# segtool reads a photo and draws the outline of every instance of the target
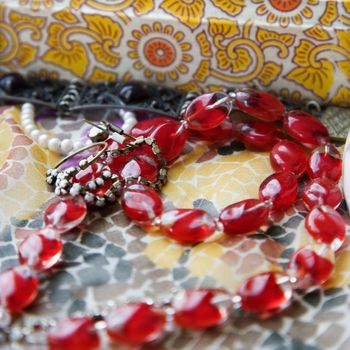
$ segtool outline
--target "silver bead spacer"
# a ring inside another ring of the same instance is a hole
[[[84,159],[79,162],[79,166],[80,168],[84,168],[88,165],[88,161],[85,159]]]
[[[89,181],[86,185],[86,186],[89,190],[94,191],[96,188],[96,183],[93,181]]]
[[[100,186],[104,185],[105,182],[104,182],[103,178],[99,177],[95,179],[95,181],[96,185]]]
[[[93,203],[94,202],[94,198],[95,198],[93,194],[89,193],[86,193],[84,197],[85,201],[89,203]]]

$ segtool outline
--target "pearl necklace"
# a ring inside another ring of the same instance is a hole
[[[66,155],[73,151],[77,151],[83,147],[82,141],[73,142],[70,138],[65,138],[61,139],[56,135],[51,132],[44,131],[36,125],[35,118],[35,113],[33,104],[29,103],[24,103],[21,109],[20,121],[24,131],[26,135],[30,137],[33,141],[37,142],[40,147],[65,156]],[[122,129],[128,132],[137,122],[135,114],[132,112],[123,110],[119,110],[118,113],[120,117],[123,121]],[[97,132],[96,130],[92,130],[91,133]],[[90,139],[87,144],[91,144]]]

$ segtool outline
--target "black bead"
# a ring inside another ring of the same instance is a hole
[[[148,86],[140,82],[130,82],[125,84],[120,88],[119,95],[119,97],[126,103],[133,103],[145,100],[151,96]]]
[[[8,94],[13,94],[19,91],[24,88],[28,87],[28,83],[27,82],[21,74],[17,73],[10,73],[3,75],[0,79],[0,88],[5,92]]]

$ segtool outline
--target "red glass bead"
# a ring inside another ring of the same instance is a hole
[[[162,214],[163,209],[163,205],[162,200],[157,192],[153,189],[148,186],[140,184],[135,184],[126,188],[123,193],[121,197],[121,204],[124,211],[129,218],[140,224],[149,224],[158,216]]]
[[[331,144],[327,144],[320,147],[313,151],[308,160],[307,167],[307,173],[311,179],[321,177],[325,177],[337,183],[341,177],[342,173],[342,163],[341,156],[339,152],[336,147]]]
[[[148,137],[152,137],[161,150],[161,154],[167,161],[171,161],[178,157],[181,153],[184,147],[187,137],[187,132],[183,125],[179,122],[172,119],[161,117],[151,119],[138,122],[130,132],[132,136],[137,137],[141,136]]]
[[[226,95],[222,93],[207,93],[199,96],[194,99],[188,106],[184,114],[183,118],[187,121],[189,129],[197,130],[202,131],[215,128],[221,123],[223,122],[228,114],[229,110],[228,106],[226,102],[221,103],[215,107],[210,107],[222,99],[225,99]]]
[[[284,118],[284,127],[289,136],[290,136],[305,146],[305,147],[312,148],[328,143],[330,139],[328,131],[326,127],[316,118],[312,115],[306,112],[299,110],[293,110],[288,112],[287,112]]]
[[[213,217],[201,209],[173,209],[163,214],[161,217],[160,231],[162,232],[178,242],[187,244],[197,243],[203,241],[214,233],[216,229],[216,223]]]
[[[291,206],[294,202],[297,197],[298,193],[298,186],[296,176],[292,173],[288,171],[273,174],[265,179],[261,184],[259,188],[259,198],[264,201],[268,201],[271,200],[273,210],[277,211],[285,209]]]
[[[242,308],[246,311],[260,313],[268,315],[269,313],[277,311],[285,307],[290,303],[292,295],[292,288],[287,275],[275,272],[265,272],[267,273],[262,273],[249,278],[243,283],[239,289],[238,294],[241,298],[241,302]]]
[[[245,234],[256,231],[262,226],[266,224],[268,219],[269,214],[269,210],[265,203],[259,200],[255,199],[247,199],[230,205],[223,209],[220,215],[219,219],[223,225],[225,233],[232,235],[241,234]]]
[[[305,205],[308,210],[311,210],[313,207],[323,205],[328,205],[333,208],[337,208],[341,202],[343,197],[340,189],[338,185],[334,182],[326,178],[318,178],[309,181],[305,186],[302,192],[302,198]]]
[[[100,349],[100,338],[94,326],[94,323],[92,319],[88,317],[74,317],[68,319],[59,321],[56,325],[49,329],[47,338],[49,350],[96,350]]]
[[[38,279],[32,272],[28,266],[22,265],[6,271],[0,274],[0,305],[10,313],[15,314],[20,312],[34,301],[38,292]]]
[[[270,153],[270,160],[272,168],[277,172],[282,171],[290,171],[296,175],[297,177],[303,174],[306,168],[307,161],[307,157],[302,147],[295,143],[287,140],[283,140],[275,144]]]
[[[326,244],[331,245],[334,250],[339,249],[345,239],[346,231],[346,224],[344,220],[340,214],[335,210],[331,206],[323,205],[318,207],[314,207],[308,214],[305,220],[305,226],[311,236],[318,242]]]
[[[297,288],[306,289],[312,286],[320,285],[330,278],[334,269],[334,252],[330,248],[325,245],[321,245],[319,246],[307,247],[299,249],[292,256],[289,263],[289,271],[291,275],[297,279],[296,284]]]
[[[166,321],[165,312],[145,303],[130,303],[123,306],[117,307],[106,316],[107,332],[110,338],[116,341],[128,344],[144,344],[158,339],[163,335]]]
[[[232,122],[229,120],[225,119],[221,124],[214,128],[206,130],[201,131],[197,130],[189,130],[189,139],[194,140],[205,141],[209,141],[212,143],[224,143],[232,139],[233,133],[232,126]]]
[[[240,121],[234,124],[233,133],[234,137],[243,143],[247,148],[255,150],[263,151],[267,151],[271,150],[274,145],[282,139],[285,138],[280,128],[274,124],[264,122],[248,120],[249,121]]]
[[[153,182],[157,179],[158,169],[158,164],[151,157],[145,156],[139,156],[135,159],[129,159],[125,164],[121,170],[120,174],[122,178],[126,178],[131,177],[135,178],[142,177],[146,179],[151,182]]]
[[[82,186],[86,186],[90,183],[95,183],[95,189],[90,190],[94,195],[103,197],[109,189],[112,183],[111,179],[105,179],[102,185],[97,185],[94,181],[98,178],[102,178],[103,172],[112,170],[108,166],[102,163],[94,162],[86,168],[81,170],[73,177],[72,182],[80,184]]]
[[[46,230],[42,230],[31,234],[21,242],[18,248],[19,258],[20,262],[30,266],[34,269],[40,271],[45,270],[50,268],[56,264],[60,258],[62,253],[62,242],[57,236],[55,232],[48,229]]]
[[[84,219],[86,215],[87,211],[86,204],[82,197],[78,196],[65,196],[63,197],[56,197],[49,205],[44,212],[44,219],[45,225],[49,228],[61,233],[68,231],[73,228],[80,224]]]
[[[176,295],[172,303],[175,312],[174,317],[175,322],[182,327],[190,329],[204,329],[221,324],[228,319],[232,310],[232,306],[233,306],[230,294],[225,291],[216,289],[188,289],[180,292]]]
[[[235,101],[235,105],[242,111],[248,114],[253,117],[269,122],[274,121],[281,119],[285,111],[285,108],[282,102],[276,97],[270,94],[263,91],[251,88],[243,88],[235,91],[236,96]]]
[[[112,173],[118,175],[122,178],[132,177],[136,179],[142,177],[146,179],[151,182],[154,182],[157,178],[159,167],[159,162],[156,156],[152,151],[151,146],[145,145],[139,148],[138,148],[126,155],[111,157],[107,158],[105,162]]]

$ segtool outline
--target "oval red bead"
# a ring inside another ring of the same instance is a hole
[[[288,171],[277,173],[271,175],[264,180],[261,184],[259,188],[259,198],[264,201],[271,201],[273,210],[278,211],[290,207],[294,202],[297,197],[298,193],[298,186],[296,176],[292,173]]]
[[[135,184],[126,188],[123,193],[121,197],[121,204],[124,211],[129,218],[140,224],[149,224],[157,217],[162,214],[163,209],[163,205],[162,200],[157,192],[148,186],[140,184]]]
[[[312,148],[328,143],[330,139],[328,131],[326,127],[316,118],[312,115],[306,112],[299,110],[293,110],[288,112],[287,112],[284,118],[284,127],[289,136],[290,136],[305,146],[305,147]]]
[[[38,279],[27,266],[21,265],[8,270],[0,274],[0,301],[1,307],[5,308],[10,313],[15,314],[20,312],[31,304],[36,298],[38,291]]]
[[[161,150],[161,154],[167,161],[171,161],[178,157],[181,153],[184,147],[187,137],[187,132],[183,125],[179,122],[172,119],[161,117],[151,119],[138,122],[133,128],[130,132],[132,136],[137,137],[141,136],[148,137],[152,137]]]
[[[161,310],[145,303],[130,303],[123,306],[117,307],[106,316],[107,334],[108,332],[109,337],[116,341],[128,344],[144,344],[158,339],[163,335],[166,321],[165,313]]]
[[[257,121],[253,121],[239,121],[234,124],[233,133],[234,137],[243,143],[247,148],[255,150],[263,151],[267,151],[271,150],[274,145],[281,140],[284,136],[280,128],[274,124]]]
[[[295,143],[287,140],[283,140],[275,144],[270,153],[270,160],[272,168],[277,172],[282,171],[289,171],[295,174],[297,177],[303,174],[306,168],[307,162],[307,157],[302,147]]]
[[[176,295],[172,303],[174,310],[174,320],[179,326],[190,329],[204,329],[221,324],[228,319],[232,310],[232,301],[229,293],[222,290],[212,289],[188,289],[180,292]]]
[[[95,162],[85,168],[81,170],[73,177],[72,182],[80,184],[82,186],[87,186],[91,183],[93,183],[95,188],[92,190],[90,190],[94,195],[103,197],[109,189],[112,183],[111,179],[105,179],[102,185],[97,185],[95,181],[98,178],[102,178],[103,172],[112,170],[108,166],[102,163]]]
[[[267,273],[262,273],[249,278],[243,283],[239,289],[238,294],[241,298],[241,304],[243,309],[247,311],[267,314],[278,310],[288,305],[291,300],[292,294],[292,289],[287,275],[275,272],[265,272]]]
[[[44,211],[44,221],[46,226],[58,232],[66,232],[80,224],[84,219],[86,215],[87,211],[86,204],[82,197],[78,196],[65,196],[63,197],[56,197],[49,205]]]
[[[225,119],[221,124],[214,128],[202,131],[196,130],[189,130],[189,139],[193,140],[208,141],[220,144],[224,143],[232,139],[233,133],[233,129],[232,122],[229,120]]]
[[[326,244],[331,245],[334,250],[339,249],[345,239],[346,231],[346,224],[344,220],[340,214],[330,206],[323,205],[318,207],[314,207],[308,214],[305,220],[305,226],[310,235],[318,242]]]
[[[325,177],[335,182],[338,182],[342,175],[342,163],[341,156],[339,152],[336,147],[331,144],[327,144],[324,146],[322,146],[313,151],[308,160],[307,167],[307,172],[310,178],[312,179],[321,177]]]
[[[62,242],[57,236],[54,231],[46,230],[42,230],[31,234],[21,242],[18,248],[19,259],[22,264],[30,265],[34,269],[40,271],[48,269],[55,265],[59,260],[61,256],[63,247]]]
[[[87,317],[74,317],[68,319],[59,321],[56,325],[49,329],[47,337],[49,350],[96,350],[100,349],[100,338],[94,326],[94,323],[92,319]]]
[[[188,244],[201,242],[213,234],[217,228],[215,220],[211,215],[200,209],[174,209],[164,213],[161,217],[160,230],[171,238],[181,243],[188,243]]]
[[[159,161],[156,156],[152,151],[151,146],[145,145],[141,147],[134,150],[126,155],[122,155],[114,157],[110,157],[106,159],[106,163],[109,169],[113,174],[117,174],[121,178],[126,178],[131,177],[136,179],[142,177],[151,182],[155,181],[157,178],[159,167]]]
[[[228,105],[225,102],[215,107],[211,108],[211,106],[218,102],[219,100],[224,99],[227,95],[220,93],[206,93],[208,94],[203,94],[195,98],[188,106],[183,116],[184,120],[186,120],[190,129],[203,131],[214,128],[224,121],[229,111]]]
[[[338,185],[334,182],[326,178],[318,178],[309,181],[305,186],[302,192],[302,198],[305,205],[308,210],[311,210],[313,207],[323,205],[328,205],[333,208],[337,208],[341,202],[343,197],[340,189]]]
[[[320,249],[324,249],[324,253],[323,251],[318,252],[313,249],[308,247],[302,248],[295,252],[292,256],[289,263],[289,268],[292,273],[297,280],[296,286],[299,288],[306,289],[312,286],[316,285],[320,285],[327,281],[331,276],[334,269],[334,262],[326,257],[327,254],[326,251],[328,248],[324,246]],[[332,252],[329,253],[333,254]]]
[[[221,211],[219,219],[223,225],[225,233],[230,235],[243,234],[247,234],[251,232],[254,232],[267,223],[269,214],[269,210],[267,206],[262,201],[255,199],[248,199],[233,204],[226,207]]]
[[[235,105],[242,111],[248,114],[253,117],[269,122],[274,121],[281,119],[285,111],[285,108],[282,102],[276,97],[270,94],[263,91],[251,88],[243,88],[235,91],[236,96],[235,99]]]

